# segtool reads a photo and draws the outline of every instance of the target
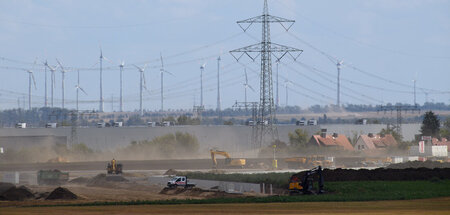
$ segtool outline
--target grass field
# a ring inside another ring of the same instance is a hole
[[[81,215],[120,214],[200,214],[213,214],[217,215],[228,214],[244,214],[249,215],[258,214],[346,214],[350,215],[357,214],[409,214],[413,215],[436,214],[450,214],[450,197],[440,198],[416,200],[384,201],[358,202],[307,202],[285,203],[247,204],[242,204],[238,203],[232,204],[216,204],[162,205],[104,206],[74,207],[76,206],[64,207],[41,207],[37,208],[23,207],[6,207],[0,208],[0,214],[16,215],[33,214],[59,214],[70,215],[74,214]]]

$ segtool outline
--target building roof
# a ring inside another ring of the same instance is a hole
[[[354,150],[353,147],[345,135],[339,134],[335,137],[332,135],[326,135],[326,137],[325,138],[320,135],[313,135],[311,139],[314,140],[315,144],[320,145],[318,146],[323,146],[327,147],[332,146],[341,147],[345,149],[346,150]]]
[[[385,148],[389,146],[393,146],[398,144],[394,137],[392,135],[388,134],[387,134],[383,137],[382,137],[379,135],[374,135],[371,137],[368,135],[360,135],[360,137],[367,147],[369,149]]]

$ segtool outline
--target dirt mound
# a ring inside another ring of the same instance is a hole
[[[12,186],[14,187],[11,187],[7,190],[3,192],[0,196],[0,200],[11,201],[21,201],[35,197],[33,193],[28,188],[24,186],[18,187]]]
[[[120,175],[114,175],[98,174],[98,175],[92,178],[87,182],[87,186],[91,186],[108,187],[116,187],[115,184],[115,182],[124,182],[128,181],[127,179]]]
[[[380,168],[372,170],[362,169],[357,170],[347,169],[342,169],[338,168],[333,170],[327,169],[323,170],[323,176],[325,181],[387,181],[385,180],[394,181],[400,181],[423,180],[427,180],[439,178],[440,179],[450,179],[450,168],[443,168],[441,169],[437,168],[433,169],[423,168],[393,169],[388,169]],[[304,172],[296,174],[302,179],[305,172]]]
[[[204,190],[200,188],[193,188],[189,189],[179,188],[166,188],[168,187],[164,188],[160,192],[160,194],[171,195],[181,195],[186,196],[205,197],[211,198],[228,197],[238,197],[243,195],[241,194],[227,193],[223,191],[213,190]]]
[[[438,168],[450,168],[450,163],[446,162],[443,163],[435,161],[424,161],[426,162],[418,161],[409,161],[409,162],[394,164],[389,165],[387,168],[397,169],[414,168],[427,168],[431,169]]]
[[[74,184],[86,184],[88,183],[90,179],[85,177],[77,177],[77,178],[70,180],[69,183]]]
[[[15,187],[15,185],[11,183],[0,182],[0,195],[4,193],[2,192],[4,192],[11,188],[11,187]]]
[[[76,195],[66,188],[60,187],[58,187],[49,194],[46,198],[46,200],[71,200],[79,198]]]
[[[178,171],[177,171],[174,169],[170,169],[168,170],[163,174],[166,175],[177,175]]]

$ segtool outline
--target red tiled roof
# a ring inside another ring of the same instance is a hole
[[[379,135],[375,135],[372,137],[367,136],[369,135],[360,135],[360,137],[366,145],[368,149],[385,148],[389,146],[393,146],[398,144],[394,137],[392,135],[388,134],[383,137],[382,137]]]
[[[321,135],[313,135],[311,139],[314,140],[314,144],[318,145],[319,146],[335,146],[344,148],[346,150],[353,150],[353,146],[351,144],[348,140],[346,136],[344,135],[339,134],[337,137],[333,137],[332,135],[326,135],[326,137],[325,138],[320,136]]]

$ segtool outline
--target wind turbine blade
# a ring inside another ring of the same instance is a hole
[[[84,89],[79,86],[76,86],[86,95],[88,95],[84,90]]]
[[[113,64],[115,64],[113,61],[108,58],[107,58],[103,56],[103,60],[104,59]]]
[[[136,65],[134,64],[132,65],[135,67],[140,71],[142,71],[142,69]]]
[[[160,54],[161,66],[164,71],[164,66],[162,54],[161,52]]]
[[[143,85],[144,89],[148,90],[146,84],[146,80],[144,71],[143,73],[142,71],[143,75],[142,73],[143,77]]]
[[[252,86],[251,88],[251,86],[247,84],[247,85],[252,91],[256,93],[256,92],[253,88]]]
[[[246,69],[244,70],[245,74],[245,79],[247,85],[248,83],[248,79]]]
[[[145,64],[142,70],[145,71],[146,68],[148,64]]]
[[[170,72],[166,70],[163,70],[163,72],[165,72],[173,76],[176,76]]]
[[[33,72],[30,72],[34,85],[35,89],[37,89],[35,78]]]

